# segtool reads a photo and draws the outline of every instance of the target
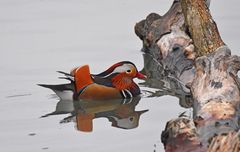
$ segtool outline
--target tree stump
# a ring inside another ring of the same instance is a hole
[[[135,31],[138,36],[143,42],[144,61],[145,63],[144,70],[150,79],[147,83],[149,86],[158,87],[163,90],[167,90],[162,93],[173,95],[180,97],[180,105],[193,108],[193,113],[192,118],[182,116],[168,122],[165,129],[162,134],[162,141],[165,147],[165,151],[173,152],[174,151],[198,151],[207,151],[211,152],[216,151],[223,152],[234,151],[240,151],[239,132],[238,134],[239,126],[240,80],[236,74],[240,69],[240,57],[236,56],[231,56],[231,51],[224,43],[219,34],[216,24],[211,17],[210,12],[204,0],[175,0],[171,8],[165,15],[161,16],[154,13],[150,14],[146,19],[136,24]],[[151,86],[151,82],[158,82]]]
[[[143,20],[136,24],[135,28],[135,32],[138,36],[143,42],[143,46],[142,50],[144,53],[144,73],[148,76],[149,80],[146,81],[145,85],[152,87],[161,89],[160,95],[171,95],[179,97],[180,101],[180,105],[187,108],[191,107],[192,100],[190,94],[190,90],[185,86],[190,83],[194,76],[194,68],[193,63],[194,55],[194,47],[191,39],[186,32],[186,29],[184,23],[184,17],[182,13],[181,4],[176,0],[172,5],[169,11],[163,16],[161,16],[155,13],[151,13],[145,20]]]

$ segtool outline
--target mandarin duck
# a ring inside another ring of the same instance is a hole
[[[65,79],[70,80],[70,83],[66,84],[53,85],[41,84],[37,84],[40,86],[52,89],[57,95],[60,99],[65,100],[78,100],[82,99],[97,100],[118,99],[123,98],[131,98],[140,94],[140,89],[137,84],[133,80],[134,78],[145,79],[145,75],[141,74],[133,63],[128,61],[123,61],[113,65],[105,71],[99,74],[90,74],[89,66],[85,65],[74,69],[69,73],[61,72],[63,71],[58,71],[59,73],[64,74],[65,77],[59,77]]]

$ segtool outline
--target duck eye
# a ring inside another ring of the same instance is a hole
[[[132,117],[130,117],[129,120],[132,121],[135,119]]]
[[[130,70],[125,71],[128,73],[129,73],[132,71]]]

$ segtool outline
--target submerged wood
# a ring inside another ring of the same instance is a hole
[[[179,118],[173,119],[168,122],[164,131],[162,132],[161,139],[164,145],[165,151],[168,152],[195,152],[193,151],[201,152],[205,152],[207,149],[203,147],[198,137],[196,128],[191,118],[189,118],[185,116],[180,116]]]
[[[222,152],[233,151],[240,151],[239,132],[239,124],[240,82],[237,73],[240,69],[240,57],[231,55],[230,49],[225,45],[220,36],[216,24],[212,18],[204,0],[175,0],[169,11],[163,16],[153,13],[149,15],[146,19],[136,24],[135,31],[138,36],[143,42],[143,47],[145,68],[144,69],[150,80],[150,86],[163,89],[163,93],[177,96],[181,98],[180,104],[185,107],[193,107],[193,118],[185,118],[181,117],[171,120],[167,123],[166,127],[162,134],[162,141],[165,147],[165,150],[170,152],[177,151],[189,151],[196,152],[207,151],[211,152],[216,151]],[[186,100],[187,95],[191,100]]]

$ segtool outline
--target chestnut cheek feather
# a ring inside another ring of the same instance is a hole
[[[121,90],[125,89],[129,89],[127,88],[131,87],[132,82],[133,84],[132,77],[128,77],[130,76],[124,73],[123,73],[121,74],[120,74],[116,76],[113,78],[112,77],[112,82],[115,87]]]

